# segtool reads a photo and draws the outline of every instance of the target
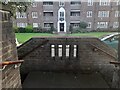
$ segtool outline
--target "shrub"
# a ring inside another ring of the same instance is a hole
[[[42,29],[40,25],[38,28],[33,28],[33,32],[38,33],[42,33]]]
[[[80,23],[79,27],[84,29],[89,25],[85,22],[80,22]]]
[[[90,31],[87,31],[87,29],[80,28],[76,28],[74,29],[73,29],[72,33],[85,33]]]
[[[69,30],[72,34],[73,30],[73,26],[71,24],[69,27]]]
[[[25,28],[20,27],[19,29],[18,27],[18,31],[21,33],[25,33]]]
[[[25,28],[25,32],[28,33],[32,33],[33,32],[33,28],[32,25],[29,25]]]
[[[48,29],[49,33],[53,33],[57,31],[54,27],[55,26],[51,26],[49,30]]]

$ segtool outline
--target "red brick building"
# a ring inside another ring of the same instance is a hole
[[[16,15],[17,19],[13,23],[19,27],[25,27],[29,24],[31,24],[34,28],[39,27],[40,27],[48,29],[53,25],[55,29],[56,27],[57,32],[68,32],[71,24],[73,27],[74,28],[78,28],[81,21],[82,22],[86,22],[88,25],[87,29],[88,31],[95,30],[117,30],[117,29],[119,25],[118,18],[120,15],[120,13],[118,9],[118,5],[120,5],[120,4],[119,0],[115,0],[113,3],[113,0],[96,0],[96,2],[92,0],[76,0],[62,1],[64,0],[53,2],[55,1],[49,0],[50,1],[43,0],[45,1],[38,2],[34,2],[25,13],[20,14],[19,12],[16,12]]]

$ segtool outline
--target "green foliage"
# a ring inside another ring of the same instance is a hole
[[[83,29],[84,29],[89,25],[85,22],[80,22],[80,23],[79,27]]]
[[[29,25],[25,28],[25,32],[28,33],[32,33],[33,32],[33,28],[32,25]]]
[[[19,32],[18,28],[19,27],[15,26],[14,25],[13,30],[16,34],[17,33]]]
[[[78,27],[80,28],[77,28],[73,29],[72,33],[85,33],[89,32],[85,29]]]
[[[21,12],[25,12],[27,9],[30,4],[31,6],[31,2],[34,0],[5,0],[1,3],[10,9],[11,11],[11,17],[12,15],[15,19],[16,15],[16,11]],[[5,2],[4,3],[4,1],[5,1]]]
[[[58,31],[53,27],[55,26],[51,26],[49,30],[51,34],[52,33]]]
[[[69,27],[69,30],[72,34],[73,30],[73,26],[71,24]]]
[[[25,28],[19,27],[18,30],[19,33],[25,33]]]

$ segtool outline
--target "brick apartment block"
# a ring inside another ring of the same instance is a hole
[[[74,28],[78,28],[81,21],[82,22],[86,22],[88,25],[87,29],[88,31],[99,30],[116,30],[116,32],[118,27],[119,27],[118,17],[120,16],[120,13],[118,9],[118,5],[120,5],[120,4],[119,0],[113,1],[115,2],[108,0],[96,0],[96,2],[92,0],[87,0],[83,1],[79,0],[75,0],[69,1],[71,0],[65,1],[55,1],[57,2],[50,0],[49,1],[43,0],[45,1],[37,2],[33,2],[31,6],[30,5],[27,11],[22,13],[16,12],[16,20],[14,20],[14,25],[16,25],[19,27],[25,27],[29,24],[33,26],[35,28],[39,27],[47,29],[48,29],[53,25],[55,29],[56,27],[57,32],[69,32],[70,25],[74,26],[72,27]]]

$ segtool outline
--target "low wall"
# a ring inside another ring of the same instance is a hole
[[[25,60],[21,67],[21,72],[22,74],[26,74],[32,71],[69,71],[85,73],[97,73],[95,72],[101,73],[101,74],[105,79],[108,83],[110,86],[112,81],[113,73],[115,68],[113,64],[112,66],[110,63],[110,61],[115,61],[117,56],[117,54],[115,50],[108,46],[97,38],[71,37],[36,37],[31,39],[18,48],[18,55],[19,59],[21,59]],[[68,54],[66,55],[66,51],[67,53],[69,52],[69,56]],[[69,50],[68,49],[69,46]]]

